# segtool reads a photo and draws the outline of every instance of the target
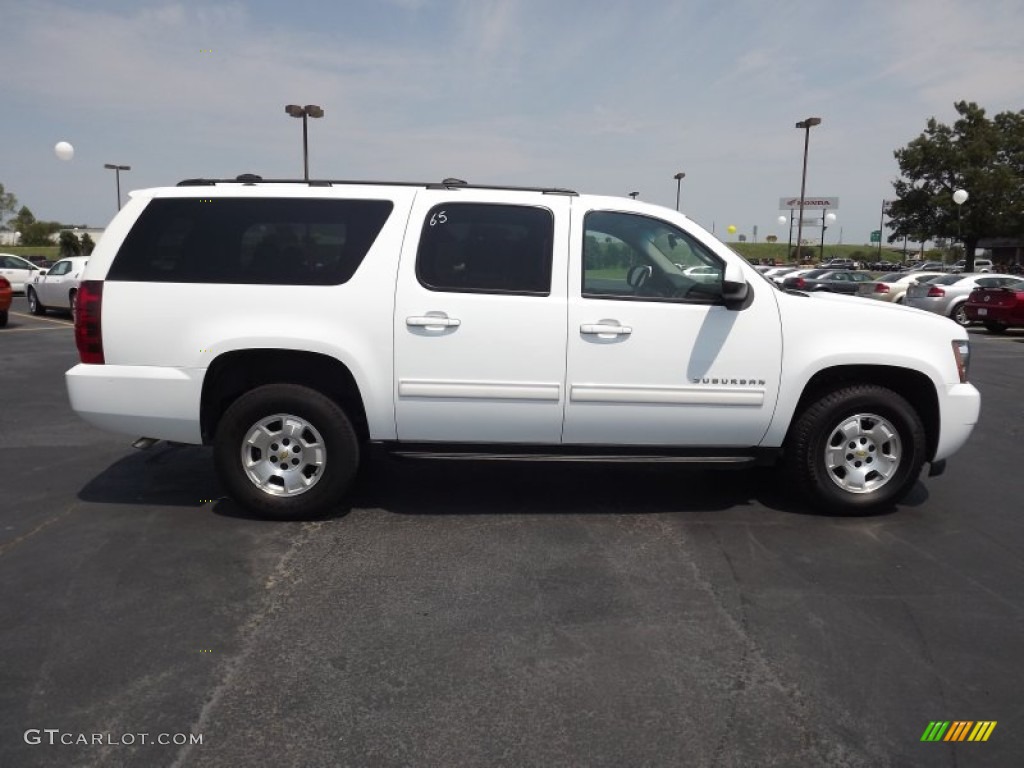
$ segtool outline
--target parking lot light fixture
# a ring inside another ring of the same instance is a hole
[[[968,192],[960,187],[952,195],[953,202],[957,205],[957,212],[958,242],[962,247],[961,224],[961,214],[962,206],[967,200],[969,196]],[[966,261],[966,251],[964,251],[964,257]]]
[[[115,170],[117,201],[117,209],[121,210],[121,200],[119,178],[120,171],[127,171],[131,170],[131,167],[127,165],[121,165],[108,163],[103,165],[105,169]]]
[[[824,245],[825,233],[829,225],[835,222],[837,218],[835,213],[825,211],[822,220],[822,226],[821,241],[819,255],[819,261],[824,261]]]
[[[802,242],[802,231],[804,208],[804,201],[806,186],[806,178],[810,128],[817,125],[821,124],[822,120],[818,117],[809,117],[795,124],[796,128],[805,130],[805,140],[803,156],[803,164],[801,188],[799,205],[798,226],[797,249],[799,255]]]
[[[680,198],[681,182],[684,177],[685,179],[685,172],[677,172],[674,176],[677,182],[676,208],[677,212],[680,210]]]
[[[304,169],[304,180],[308,182],[309,178],[308,161],[308,143],[307,118],[320,118],[324,116],[324,110],[318,105],[308,105],[302,106],[291,104],[293,105],[286,105],[285,110],[288,115],[302,119],[303,127],[303,147]]]

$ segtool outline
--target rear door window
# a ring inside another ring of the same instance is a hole
[[[203,200],[194,198],[156,198],[148,204],[121,247],[109,271],[107,280],[200,283],[335,285],[347,282],[355,273],[393,210],[391,200],[337,200],[282,198],[211,198]]]
[[[550,295],[554,222],[552,211],[544,208],[516,205],[477,203],[448,203],[435,206],[427,214],[423,224],[416,263],[417,278],[424,287],[433,291],[497,293],[545,296]]]

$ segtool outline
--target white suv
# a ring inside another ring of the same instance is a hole
[[[329,510],[341,501],[371,443],[405,456],[436,458],[705,463],[715,465],[781,464],[796,487],[820,510],[855,513],[893,504],[913,486],[925,461],[934,475],[967,439],[979,415],[979,392],[967,381],[969,349],[967,332],[943,317],[844,296],[782,291],[712,235],[676,211],[627,199],[579,195],[568,190],[485,187],[450,179],[441,183],[271,182],[249,175],[232,181],[193,180],[133,194],[92,254],[78,297],[76,336],[82,362],[66,374],[72,407],[99,427],[155,440],[212,445],[220,477],[238,504],[269,517],[301,517]]]
[[[991,259],[983,258],[976,258],[974,261],[974,272],[979,273],[987,273],[992,272],[994,268],[994,264]],[[956,273],[962,273],[966,266],[966,259],[961,259],[953,265],[952,271]]]

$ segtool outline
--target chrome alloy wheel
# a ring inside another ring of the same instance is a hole
[[[262,491],[274,496],[287,497],[297,496],[311,489],[323,476],[326,464],[326,452],[322,436],[311,423],[300,417],[291,414],[279,413],[262,418],[248,429],[241,447],[241,460],[244,471],[251,482]]]
[[[872,493],[890,481],[899,468],[902,456],[901,442],[898,434],[891,422],[875,414],[862,413],[845,418],[831,430],[824,451],[824,458],[828,473],[833,482],[843,490],[855,494]]]
[[[962,303],[957,306],[952,315],[952,319],[960,325],[965,327],[970,325],[970,320],[967,315],[966,310],[965,303]]]

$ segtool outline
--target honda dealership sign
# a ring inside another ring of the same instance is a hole
[[[809,196],[804,198],[803,203],[803,208],[839,209],[839,198],[835,196],[813,197]],[[792,210],[800,208],[800,196],[788,197],[779,198],[779,210],[789,209]]]

